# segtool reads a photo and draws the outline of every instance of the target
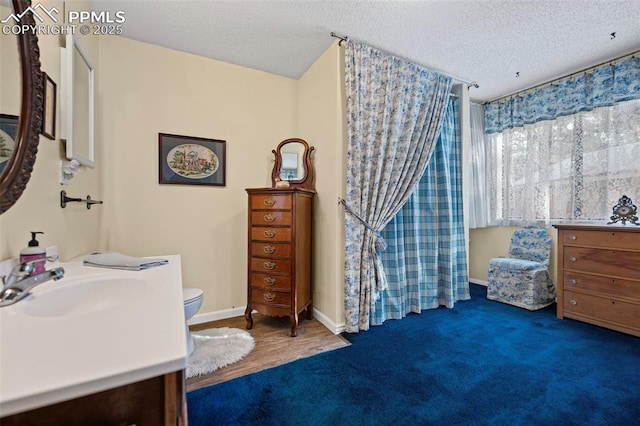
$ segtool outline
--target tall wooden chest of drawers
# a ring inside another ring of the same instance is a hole
[[[634,335],[640,337],[640,226],[629,225],[622,226],[554,225],[558,230],[557,316],[575,319]]]
[[[270,188],[246,189],[248,196],[248,293],[246,312],[247,330],[253,327],[252,311],[255,310],[264,315],[273,316],[289,316],[291,323],[291,336],[297,336],[298,314],[305,310],[307,319],[313,318],[311,262],[312,258],[312,224],[314,191],[301,188],[274,189]]]

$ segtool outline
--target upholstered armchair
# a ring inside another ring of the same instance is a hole
[[[551,237],[545,229],[531,226],[526,226],[515,231],[512,237],[508,257],[492,258],[489,263],[487,298],[530,310],[537,310],[552,304],[555,300],[555,287],[548,270],[551,251]]]

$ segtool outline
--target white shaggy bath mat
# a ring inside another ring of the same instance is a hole
[[[222,327],[198,331],[192,333],[194,344],[194,350],[188,359],[187,374],[187,378],[189,378],[210,373],[223,367],[234,363],[245,357],[255,346],[254,340],[248,332],[235,328]]]

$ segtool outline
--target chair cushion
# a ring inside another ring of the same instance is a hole
[[[548,267],[551,253],[551,238],[548,232],[544,229],[532,226],[526,226],[515,231],[512,237],[509,252],[509,257],[513,258],[529,260],[535,262],[539,262]]]
[[[492,258],[489,263],[490,267],[496,267],[507,270],[514,270],[527,271],[541,269],[547,269],[544,265],[538,262],[512,258]]]

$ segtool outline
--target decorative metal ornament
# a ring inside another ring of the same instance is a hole
[[[613,224],[619,222],[623,225],[625,225],[627,221],[631,223],[636,225],[640,225],[640,223],[638,223],[637,208],[633,203],[631,199],[624,194],[619,200],[617,204],[613,206],[613,214],[610,218],[612,221],[607,224]]]

